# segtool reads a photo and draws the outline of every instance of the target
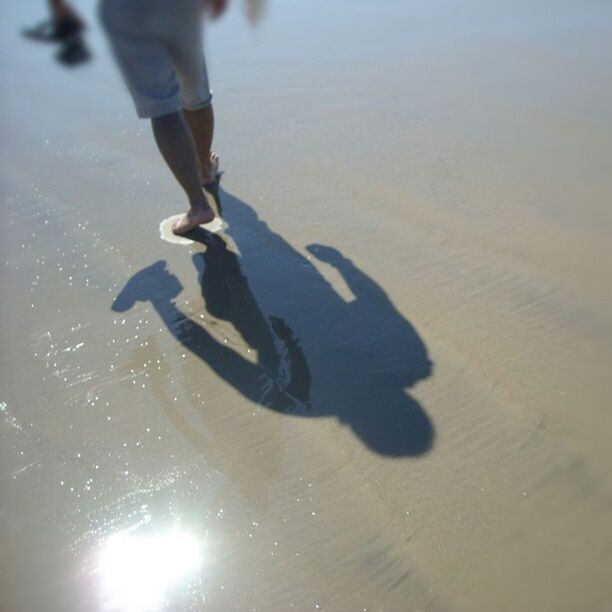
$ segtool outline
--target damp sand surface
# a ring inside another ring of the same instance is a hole
[[[188,245],[160,240],[159,223],[182,210],[183,196],[159,158],[146,122],[138,122],[93,17],[93,2],[79,2],[90,21],[89,38],[95,61],[69,70],[53,61],[53,48],[22,39],[18,30],[41,17],[42,4],[11,0],[2,5],[2,160],[0,422],[0,597],[7,610],[329,610],[604,611],[612,599],[611,294],[612,165],[611,8],[605,1],[562,1],[268,2],[257,29],[248,25],[238,4],[206,37],[217,116],[217,146],[225,172],[217,198],[226,226],[217,234],[198,232]]]

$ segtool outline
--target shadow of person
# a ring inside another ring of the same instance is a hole
[[[193,255],[193,262],[200,275],[202,294],[209,314],[219,320],[229,321],[241,336],[246,345],[256,350],[259,366],[266,372],[265,379],[292,400],[292,406],[308,407],[311,381],[310,370],[299,343],[291,329],[282,318],[273,316],[266,317],[261,310],[242,271],[238,255],[230,250],[226,242],[219,236],[200,229],[192,234],[193,239],[207,246],[206,251]]]
[[[380,286],[334,248],[313,243],[306,249],[320,261],[328,264],[337,270],[355,297],[353,301],[333,300],[325,318],[326,335],[337,337],[337,345],[328,347],[319,358],[329,373],[321,382],[321,395],[327,399],[322,406],[331,408],[340,421],[349,425],[353,430],[370,448],[383,455],[394,456],[422,454],[430,448],[433,438],[432,424],[420,405],[403,390],[432,375],[432,365],[423,342],[413,327],[400,314]]]
[[[334,248],[315,244],[308,246],[309,256],[300,253],[259,219],[251,206],[220,189],[214,193],[219,211],[232,229],[232,238],[240,247],[241,257],[231,251],[224,239],[199,229],[189,236],[207,247],[192,257],[200,276],[203,297],[210,316],[231,323],[247,345],[255,349],[258,356],[255,363],[216,339],[199,323],[186,317],[174,303],[182,288],[177,278],[168,271],[165,262],[160,261],[134,275],[113,302],[113,311],[122,312],[132,307],[135,301],[150,301],[172,334],[189,350],[207,363],[214,372],[250,400],[264,406],[299,417],[333,417],[350,428],[367,447],[378,454],[390,457],[417,456],[431,449],[434,438],[433,425],[421,406],[405,391],[432,374],[432,365],[424,343],[414,328],[400,313],[380,286]],[[342,276],[356,299],[344,300],[312,263],[311,256],[332,267]]]
[[[177,277],[169,272],[165,261],[159,261],[135,274],[113,302],[112,309],[116,312],[126,312],[137,301],[149,301],[169,330],[184,347],[208,364],[216,374],[253,402],[281,412],[288,412],[301,404],[307,405],[310,385],[310,373],[298,343],[288,326],[278,317],[267,319],[260,310],[241,271],[237,255],[229,251],[224,239],[209,233],[201,239],[208,248],[204,252],[193,256],[194,263],[201,276],[202,289],[210,314],[220,320],[225,320],[231,323],[247,345],[256,350],[257,358],[255,363],[215,337],[205,326],[185,315],[177,306],[175,301],[183,288]]]

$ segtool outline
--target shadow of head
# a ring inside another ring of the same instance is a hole
[[[353,407],[352,415],[346,415],[348,423],[358,437],[372,450],[378,454],[388,457],[415,457],[426,453],[433,447],[435,436],[435,429],[430,419],[417,401],[403,391],[396,389],[389,392],[386,397],[380,397],[380,403],[376,405],[376,398],[370,398],[374,405],[369,408],[362,408]]]
[[[183,288],[177,277],[169,272],[165,261],[159,260],[150,266],[141,270],[132,277],[114,300],[111,308],[115,312],[125,312],[133,307],[137,301],[143,302],[150,301],[154,306],[168,303],[175,299],[181,292]]]

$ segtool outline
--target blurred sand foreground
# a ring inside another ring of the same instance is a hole
[[[159,240],[158,223],[183,209],[183,197],[158,156],[147,123],[137,121],[96,23],[93,2],[82,1],[95,61],[68,71],[53,60],[53,49],[21,38],[20,29],[42,17],[42,2],[2,2],[2,155],[0,475],[1,598],[6,610],[328,610],[605,611],[612,600],[612,392],[611,205],[612,193],[612,5],[594,0],[389,2],[269,0],[258,28],[251,28],[238,5],[206,35],[218,123],[216,146],[226,171],[219,196],[228,228],[224,234],[182,247]]]

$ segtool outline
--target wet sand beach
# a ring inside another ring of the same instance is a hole
[[[54,48],[24,40],[19,30],[41,18],[42,4],[10,0],[2,5],[1,233],[0,246],[0,609],[12,612],[106,610],[555,611],[609,611],[612,599],[612,273],[612,82],[612,6],[598,1],[326,2],[267,1],[257,27],[250,26],[239,3],[205,35],[217,122],[215,142],[225,172],[215,198],[227,227],[218,233],[196,232],[190,245],[161,241],[158,224],[185,207],[184,196],[159,157],[147,122],[138,121],[96,21],[94,2],[77,2],[88,20],[92,62],[68,69],[53,60]]]

